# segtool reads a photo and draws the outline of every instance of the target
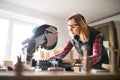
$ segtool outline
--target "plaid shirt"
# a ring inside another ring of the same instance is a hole
[[[90,64],[91,65],[93,65],[97,63],[101,60],[102,50],[103,42],[102,37],[104,37],[100,34],[98,34],[95,39],[93,45],[93,55],[92,55],[88,57]],[[65,57],[69,52],[72,48],[73,46],[73,45],[70,40],[66,43],[66,44],[63,50],[61,51],[57,54],[51,57],[52,58],[57,58],[61,59]]]

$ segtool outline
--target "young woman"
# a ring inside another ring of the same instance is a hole
[[[73,45],[81,57],[84,57],[83,51],[81,49],[82,46],[85,45],[89,46],[90,50],[89,48],[88,59],[89,61],[91,66],[93,67],[91,68],[98,69],[102,69],[102,63],[106,63],[108,64],[109,62],[107,53],[103,45],[103,37],[102,33],[97,30],[93,29],[93,28],[88,26],[84,17],[80,14],[77,14],[73,15],[67,19],[68,28],[70,36],[71,36],[71,40],[68,41],[65,46],[64,49],[57,54],[49,58],[49,59],[56,58],[61,59],[65,57],[69,52],[72,49]],[[84,63],[84,58],[83,61]]]

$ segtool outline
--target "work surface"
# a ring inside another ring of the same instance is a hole
[[[0,80],[28,80],[26,79],[33,80],[81,80],[79,79],[84,80],[120,80],[120,73],[116,73],[114,74],[107,72],[92,73],[88,74],[80,72],[64,72],[66,71],[60,72],[55,72],[47,71],[33,72],[22,72],[22,75],[16,75],[16,73],[12,71],[1,71],[0,74]]]

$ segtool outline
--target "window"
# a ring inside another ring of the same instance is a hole
[[[13,34],[12,47],[12,53],[11,51],[12,55],[11,60],[14,61],[18,60],[17,59],[17,55],[18,57],[21,53],[22,55],[22,50],[21,50],[23,46],[21,43],[23,42],[21,41],[25,41],[24,40],[31,37],[32,35],[32,31],[35,26],[36,25],[33,26],[28,24],[14,23],[13,28]],[[16,63],[16,62],[15,61],[15,63]]]
[[[0,58],[0,64],[5,57],[6,49],[6,44],[7,46],[6,41],[7,43],[7,37],[9,25],[9,21],[5,19],[1,18],[0,19],[0,56],[3,56],[1,57]]]
[[[29,20],[31,20],[31,21],[26,21],[24,20],[24,21],[20,20],[17,18],[16,20],[15,18],[11,18],[6,16],[6,17],[0,15],[0,36],[1,38],[0,38],[0,65],[2,61],[4,61],[4,60],[12,60],[13,61],[13,64],[16,63],[17,60],[17,56],[20,55],[22,53],[22,47],[24,46],[21,43],[22,43],[22,41],[24,41],[25,39],[30,38],[32,36],[32,31],[34,27],[36,27],[37,25],[40,25],[44,23],[44,20],[40,20],[40,19],[32,18],[34,20],[32,23],[31,17]],[[39,22],[40,24],[37,23],[34,23],[34,21]],[[28,19],[29,17],[27,17]],[[23,17],[24,18],[24,16]]]

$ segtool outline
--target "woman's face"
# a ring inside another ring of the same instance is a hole
[[[79,37],[80,29],[80,25],[79,27],[78,23],[76,23],[74,19],[72,19],[67,22],[70,35],[73,36],[78,35]]]

